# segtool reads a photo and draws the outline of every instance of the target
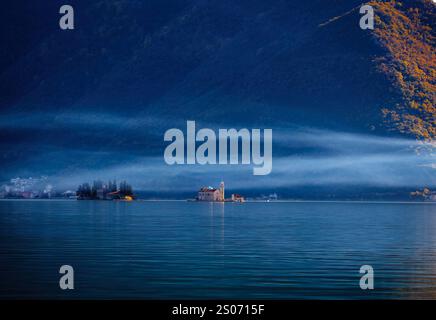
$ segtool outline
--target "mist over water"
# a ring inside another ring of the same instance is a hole
[[[273,152],[272,171],[269,175],[253,177],[252,172],[253,165],[166,165],[163,158],[163,146],[161,155],[147,157],[133,154],[126,154],[125,158],[118,163],[111,165],[101,165],[97,168],[84,165],[73,166],[70,173],[68,169],[62,171],[62,175],[54,176],[59,185],[70,187],[78,184],[88,177],[103,179],[128,179],[137,190],[150,191],[174,191],[175,185],[179,191],[193,191],[204,185],[208,185],[224,180],[232,187],[246,189],[251,187],[268,189],[307,186],[356,186],[393,188],[402,187],[416,188],[435,185],[434,156],[428,152],[417,152],[423,145],[412,139],[331,131],[311,128],[295,128],[273,130]],[[93,153],[96,158],[112,158],[112,153],[103,154]],[[113,153],[113,157],[118,159],[118,155]]]
[[[178,191],[193,191],[204,185],[210,185],[224,179],[228,185],[238,189],[250,186],[267,189],[306,186],[357,186],[393,188],[400,187],[416,188],[426,186],[435,186],[434,155],[425,151],[420,143],[411,138],[391,137],[374,134],[365,134],[291,125],[287,128],[281,127],[273,129],[273,153],[272,172],[267,176],[253,178],[251,165],[167,165],[164,160],[164,151],[167,144],[163,140],[164,128],[158,119],[146,118],[128,119],[121,116],[110,115],[101,117],[90,114],[76,114],[66,113],[58,116],[54,122],[50,122],[41,129],[51,131],[55,128],[70,129],[74,132],[80,132],[89,126],[106,131],[113,127],[123,133],[130,132],[135,138],[130,142],[120,144],[102,143],[97,148],[91,148],[95,141],[57,145],[51,140],[34,151],[26,147],[27,153],[32,152],[32,156],[25,160],[4,165],[6,169],[2,174],[3,181],[18,176],[30,176],[47,175],[58,189],[74,189],[81,183],[98,179],[107,180],[112,179],[127,180],[133,185],[135,190],[146,191],[174,191],[176,186]],[[35,114],[23,118],[14,130],[36,128],[38,121],[34,121]],[[203,123],[202,127],[207,125],[215,130],[220,127],[211,123]],[[5,120],[0,125],[6,129],[12,124]],[[169,129],[178,123],[167,123]],[[228,123],[227,128],[234,127]],[[99,139],[105,139],[103,134]]]

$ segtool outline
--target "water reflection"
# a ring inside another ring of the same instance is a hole
[[[210,213],[211,237],[212,237],[211,241],[211,245],[215,247],[218,243],[221,249],[225,248],[224,247],[225,235],[225,207],[230,204],[219,202],[208,202]],[[214,238],[217,233],[218,235],[218,241]]]
[[[68,297],[83,298],[237,298],[276,298],[280,299],[323,298],[436,298],[436,206],[429,204],[313,203],[243,203],[133,202],[129,203],[88,201],[0,201],[0,297],[36,298],[65,298],[64,294],[58,290],[58,271],[61,264],[72,264],[77,272],[77,289]],[[375,290],[371,292],[359,290],[359,268],[364,264],[373,265],[375,272]]]

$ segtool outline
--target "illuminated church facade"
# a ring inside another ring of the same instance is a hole
[[[210,187],[204,187],[199,190],[197,198],[198,201],[222,202],[226,201],[225,200],[225,189],[224,182],[221,182],[219,187],[218,189],[208,186]]]

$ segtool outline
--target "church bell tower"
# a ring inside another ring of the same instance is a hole
[[[221,199],[219,200],[224,201],[225,199],[225,190],[224,183],[225,182],[221,181],[219,191],[220,189],[220,197]]]

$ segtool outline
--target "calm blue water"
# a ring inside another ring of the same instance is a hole
[[[235,204],[172,202],[30,201],[0,201],[0,298],[173,298],[177,299],[200,298],[328,298],[436,298],[436,204],[320,203],[255,203]],[[375,273],[375,291],[362,291],[359,287],[359,267],[365,264],[373,265]],[[75,272],[75,290],[59,290],[59,267],[65,264],[73,265]]]

